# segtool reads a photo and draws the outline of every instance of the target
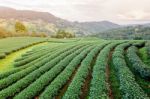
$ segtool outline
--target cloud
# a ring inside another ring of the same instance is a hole
[[[138,20],[136,21],[140,20],[138,21],[143,20],[150,20],[150,13],[149,13],[145,11],[139,10],[140,11],[135,10],[137,11],[130,11],[123,14],[119,14],[118,17],[123,20]]]
[[[137,21],[150,21],[150,8],[149,3],[150,5],[150,0],[0,0],[0,6],[5,6],[12,7],[18,9],[24,9],[42,11],[46,11],[51,13],[57,16],[68,20],[75,21],[97,21],[108,20],[122,24],[131,23]]]

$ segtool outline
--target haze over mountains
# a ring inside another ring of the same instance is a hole
[[[4,7],[0,7],[0,16],[1,22],[0,24],[4,24],[2,26],[4,26],[10,29],[12,29],[13,26],[16,20],[19,20],[25,23],[25,24],[29,29],[29,31],[33,31],[44,32],[51,34],[55,32],[59,29],[64,29],[68,31],[72,31],[76,33],[76,34],[81,36],[85,35],[92,34],[108,30],[118,28],[121,26],[119,25],[108,21],[92,22],[71,22],[57,17],[47,12],[41,12],[25,10],[17,10],[10,8]],[[5,22],[5,26],[4,23],[4,21]]]

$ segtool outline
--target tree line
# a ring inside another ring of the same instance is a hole
[[[5,28],[1,27],[0,28],[0,38],[11,37],[27,36],[36,37],[45,37],[48,35],[44,33],[43,33],[29,32],[25,25],[23,23],[19,21],[18,20],[15,24],[14,28],[15,30],[15,32],[11,32],[6,30]]]
[[[49,36],[45,33],[39,33],[33,32],[29,32],[25,25],[21,22],[19,21],[17,21],[14,26],[15,31],[12,32],[11,30],[11,32],[6,30],[5,28],[0,27],[0,38],[11,37],[28,36],[35,37],[45,37]],[[55,38],[74,38],[75,36],[75,34],[71,32],[69,32],[63,29],[59,29],[55,34],[50,36],[50,37]]]
[[[58,30],[56,34],[51,36],[53,38],[75,38],[75,34],[71,32],[66,31],[62,29]]]

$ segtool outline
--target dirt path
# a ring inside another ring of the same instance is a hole
[[[69,79],[66,83],[60,90],[58,94],[55,98],[56,99],[61,99],[66,91],[68,87],[73,79],[77,71],[81,64],[81,62],[74,71]]]
[[[101,50],[95,55],[95,58],[94,56],[93,60],[91,64],[90,63],[91,67],[89,70],[89,73],[87,77],[84,82],[84,86],[83,84],[81,91],[82,92],[80,96],[80,99],[84,99],[88,97],[90,85],[92,77],[92,71],[95,63],[97,59],[97,57]]]
[[[87,53],[83,59],[82,59],[80,63],[76,68],[67,82],[61,89],[59,93],[55,98],[56,99],[61,99],[65,93],[67,89],[74,77],[76,73],[81,65],[81,62],[84,60],[88,53]],[[88,91],[88,87],[90,83],[91,77],[92,79],[91,73],[91,71],[86,79],[86,81],[82,89],[83,92],[87,92],[86,93],[86,95],[83,96],[86,96],[87,95]],[[91,63],[92,66],[94,62],[95,64],[95,61]],[[94,59],[96,60],[95,57]],[[97,55],[96,54],[96,56],[97,56]],[[82,98],[81,97],[81,99],[82,99]],[[85,94],[85,93],[84,93],[84,94]]]
[[[65,93],[67,89],[74,77],[77,71],[81,65],[81,63],[87,55],[87,53],[81,61],[79,65],[78,63],[78,66],[77,66],[72,74],[69,79],[64,86],[60,89],[59,94],[54,98],[57,99],[61,99]]]
[[[109,54],[107,62],[106,71],[106,81],[109,87],[108,89],[109,97],[110,99],[114,99],[111,86],[111,82],[109,78],[110,78],[110,68],[109,64],[111,60],[113,51],[113,49]]]

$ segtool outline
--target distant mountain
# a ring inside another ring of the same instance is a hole
[[[108,21],[102,21],[100,22],[82,22],[77,25],[77,27],[81,28],[88,31],[92,33],[95,33],[107,30],[116,28],[121,27],[119,25]]]
[[[46,22],[56,23],[58,20],[63,20],[61,19],[56,17],[49,13],[45,12],[30,11],[28,10],[17,10],[10,8],[4,7],[0,7],[0,18],[9,19],[15,19],[24,21],[37,20],[42,20]]]
[[[45,32],[51,34],[59,29],[66,29],[66,30],[75,32],[77,35],[82,36],[86,35],[93,34],[104,31],[111,29],[117,28],[121,26],[108,21],[92,22],[71,22],[57,17],[47,12],[41,12],[25,10],[17,10],[10,8],[4,7],[0,7],[0,19],[4,19],[8,24],[6,25],[9,25],[12,21],[15,22],[17,20],[24,21],[22,22],[26,23],[27,27],[29,27],[31,31],[32,31],[33,28],[30,28],[30,26],[34,27],[34,30],[35,31]]]

